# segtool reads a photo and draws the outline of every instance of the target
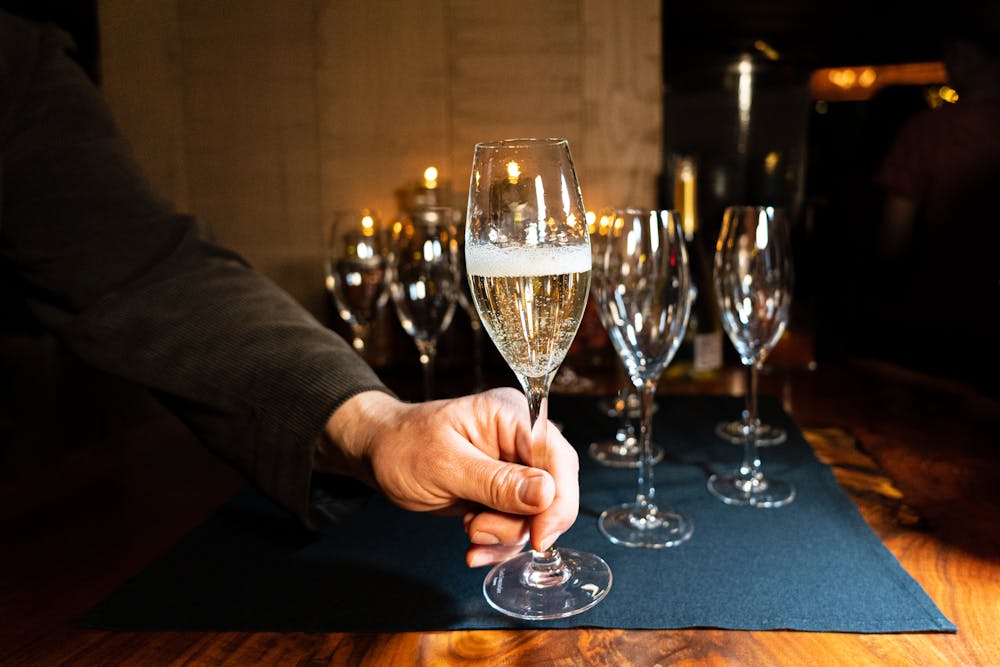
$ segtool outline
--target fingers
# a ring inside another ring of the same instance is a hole
[[[517,545],[511,546],[504,545],[492,546],[483,546],[473,545],[467,549],[466,556],[466,562],[469,567],[479,567],[494,564],[505,561],[520,553],[522,547]]]
[[[547,471],[515,463],[496,460],[473,448],[467,448],[444,468],[450,478],[441,482],[456,497],[475,502],[503,513],[523,515],[536,514],[550,506],[557,494],[556,483],[551,474]]]
[[[579,460],[575,450],[556,427],[549,423],[547,433],[547,445],[549,449],[548,471],[552,475],[556,491],[554,499],[548,507],[530,520],[530,538],[533,549],[542,551],[551,546],[559,535],[569,529],[577,518],[579,504]]]
[[[503,514],[489,511],[467,514],[463,522],[470,541],[474,544],[486,546],[501,545],[513,545],[522,546],[528,541],[528,522],[526,517]]]
[[[480,513],[468,512],[463,519],[463,524],[472,544],[466,551],[466,562],[469,567],[478,567],[494,564],[509,559],[521,551],[528,537],[528,530],[526,518],[485,511]]]

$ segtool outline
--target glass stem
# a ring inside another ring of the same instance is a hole
[[[743,420],[746,427],[744,442],[744,453],[743,462],[740,469],[740,476],[747,481],[751,481],[759,477],[760,460],[757,448],[757,430],[759,423],[757,398],[758,390],[758,366],[755,362],[746,366],[747,373],[746,402],[743,414]]]
[[[433,400],[434,392],[434,364],[436,356],[436,344],[432,341],[424,341],[418,344],[419,358],[422,369],[423,381],[424,399],[427,401]]]
[[[639,435],[639,471],[636,503],[639,513],[646,514],[656,510],[654,502],[655,492],[652,468],[652,448],[651,437],[653,406],[655,397],[656,383],[651,380],[645,380],[640,388],[641,408],[641,417]]]
[[[367,327],[360,325],[356,325],[352,331],[353,335],[352,346],[358,354],[363,356],[365,351],[365,339],[367,332]]]
[[[547,420],[547,398],[550,375],[536,378],[527,378],[522,381],[529,407],[531,431],[531,466],[539,468],[547,469],[548,455],[546,438]],[[544,551],[532,550],[532,560],[526,576],[527,581],[533,585],[541,587],[558,583],[563,577],[563,566],[560,554],[554,544]]]

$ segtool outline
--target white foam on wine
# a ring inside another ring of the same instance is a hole
[[[485,245],[466,245],[466,271],[471,275],[494,277],[544,276],[590,271],[592,267],[591,248],[586,245],[531,247],[522,246],[514,247],[501,247]]]

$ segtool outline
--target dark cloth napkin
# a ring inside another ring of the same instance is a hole
[[[879,540],[838,485],[829,467],[817,460],[796,426],[770,396],[761,398],[761,418],[789,430],[787,444],[761,449],[764,473],[792,482],[798,491],[794,503],[774,510],[726,506],[707,492],[707,475],[739,465],[742,449],[715,437],[714,424],[737,417],[743,401],[728,397],[660,395],[652,435],[668,454],[654,469],[658,502],[686,513],[694,522],[694,537],[675,549],[635,549],[611,544],[597,531],[596,518],[604,508],[635,498],[637,471],[607,469],[588,460],[587,443],[613,435],[617,424],[599,412],[594,398],[552,397],[549,414],[581,452],[581,507],[577,523],[560,540],[560,545],[601,555],[613,569],[614,583],[606,599],[591,610],[565,620],[522,622],[494,611],[483,598],[482,583],[487,568],[468,570],[463,561],[467,541],[458,519],[404,512],[374,494],[341,501],[342,519],[320,534],[310,534],[254,490],[245,491],[80,619],[79,626],[126,630],[381,632],[532,627],[594,627],[644,629],[707,627],[753,630],[784,629],[873,633],[922,631],[951,632],[957,630]]]

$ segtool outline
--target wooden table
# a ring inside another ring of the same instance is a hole
[[[383,665],[498,664],[579,665],[729,664],[800,665],[1000,665],[1000,455],[1000,404],[956,384],[873,362],[853,362],[816,368],[772,370],[761,378],[761,394],[776,395],[834,467],[841,481],[885,544],[960,630],[957,634],[903,634],[873,635],[779,631],[757,632],[698,629],[670,631],[569,630],[444,632],[387,634],[223,633],[172,632],[120,633],[73,628],[73,621],[205,518],[244,484],[240,478],[198,445],[182,426],[167,416],[153,416],[114,435],[62,453],[55,461],[3,472],[0,496],[3,543],[0,560],[0,664],[254,664],[291,663]],[[742,371],[729,368],[713,381],[670,380],[661,384],[661,392],[742,393]]]

